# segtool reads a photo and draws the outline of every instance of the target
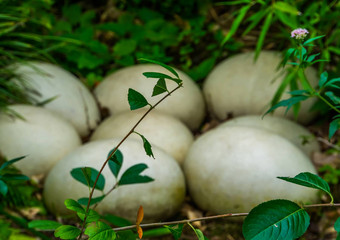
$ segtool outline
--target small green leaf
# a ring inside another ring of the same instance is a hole
[[[321,88],[322,88],[326,82],[328,78],[328,74],[326,71],[324,72],[320,75],[320,79],[318,84],[320,89]]]
[[[280,10],[278,11],[289,13],[293,15],[299,15],[300,13],[295,6],[293,6],[286,2],[281,1],[277,1],[276,3],[275,1],[273,5],[274,9]]]
[[[1,165],[0,170],[2,170],[8,166],[11,165],[16,162],[21,160],[25,158],[27,156],[23,156],[7,161]]]
[[[0,180],[0,193],[4,196],[6,196],[8,191],[8,187],[6,183],[4,181]]]
[[[221,44],[222,45],[223,45],[235,34],[238,29],[238,28],[245,16],[249,9],[252,5],[253,4],[249,4],[247,5],[242,7],[239,11],[236,18],[233,22],[229,31],[225,38],[223,40]]]
[[[105,195],[101,195],[103,196],[91,198],[90,206],[91,206],[99,202],[105,198]],[[85,197],[83,198],[78,199],[78,201],[77,201],[79,204],[87,206],[89,198]]]
[[[92,188],[96,179],[96,178],[99,173],[100,172],[95,169],[90,167],[86,167],[82,168],[78,168],[72,169],[71,174],[73,178],[87,186]],[[101,190],[103,190],[105,186],[105,179],[103,175],[101,173],[100,175],[95,188]]]
[[[141,183],[145,183],[149,182],[154,181],[154,179],[148,176],[143,176],[139,174],[148,168],[146,164],[140,163],[141,164],[137,164],[127,169],[123,174],[119,181],[118,185],[136,184]]]
[[[200,229],[195,229],[195,232],[199,240],[205,240],[206,239],[204,235]]]
[[[307,229],[310,222],[310,217],[306,211],[295,203],[287,200],[272,200],[267,202],[266,202],[259,205],[250,211],[243,224],[243,234],[246,240],[273,240],[282,239],[289,240],[299,238]]]
[[[147,155],[154,158],[154,156],[152,151],[152,147],[150,143],[148,141],[143,135],[136,133],[139,135],[140,135],[143,141],[143,146],[145,151]]]
[[[54,230],[61,226],[62,224],[58,222],[50,220],[34,220],[30,222],[29,221],[28,226],[29,228],[33,228],[39,230]]]
[[[86,219],[86,223],[89,223],[98,221],[101,217],[97,212],[92,209],[89,209],[89,211]],[[78,212],[77,214],[79,218],[83,221],[84,221],[85,215],[86,214]]]
[[[83,213],[85,213],[85,209],[76,201],[72,199],[66,199],[64,202],[65,205],[67,209],[74,211],[78,213],[78,212]]]
[[[337,237],[336,240],[339,240],[340,238],[340,216],[336,221],[334,225],[334,229],[335,229],[337,233]]]
[[[336,96],[332,91],[329,91],[325,92],[325,95],[331,99],[333,103],[337,105],[340,104],[340,97]]]
[[[29,177],[26,176],[21,174],[5,174],[0,177],[4,180],[20,180],[25,181],[29,180]]]
[[[168,91],[167,88],[166,83],[164,78],[160,78],[157,82],[157,83],[154,88],[153,90],[152,97],[163,93]]]
[[[334,78],[336,79],[332,79],[328,81],[325,85],[326,86],[334,86],[332,87],[336,86],[337,89],[339,87],[333,84],[335,84],[335,83],[339,84],[340,82],[340,78]]]
[[[339,128],[340,128],[340,117],[337,117],[339,118],[335,118],[330,124],[329,129],[329,139],[331,139]]]
[[[306,40],[303,44],[303,46],[307,46],[305,45],[308,44],[312,42],[325,36],[326,35],[321,35],[323,36],[319,36]]]
[[[182,80],[175,78],[172,77],[168,75],[162,73],[154,72],[144,72],[143,75],[148,78],[158,78],[169,79],[177,83],[178,84],[182,83]]]
[[[62,239],[74,239],[80,235],[81,231],[81,230],[76,227],[69,225],[62,225],[55,230],[54,235],[56,237],[58,237]]]
[[[123,39],[119,41],[118,41],[113,48],[113,54],[116,56],[123,56],[131,54],[136,50],[137,44],[136,40],[132,39]]]
[[[153,60],[144,58],[141,58],[137,60],[142,61],[153,63],[161,66],[166,69],[170,72],[174,74],[178,79],[179,77],[178,73],[174,70],[174,69],[167,65],[163,63]]]
[[[166,226],[165,224],[166,229],[167,228],[168,228],[175,239],[175,240],[179,240],[181,236],[183,230],[184,224],[179,224],[177,225]]]
[[[116,239],[116,233],[112,230],[110,226],[103,222],[99,221],[98,222],[94,222],[90,224],[88,224],[85,230],[85,234],[86,234],[90,237],[89,240],[112,240]]]
[[[300,102],[305,100],[308,99],[308,96],[295,96],[288,99],[284,100],[283,100],[279,102],[275,105],[270,108],[264,115],[265,115],[275,110],[276,108],[281,107],[287,107],[285,114],[287,113],[290,108],[294,105],[299,103]]]
[[[325,192],[333,199],[332,195],[330,191],[330,188],[327,182],[320,177],[314,174],[307,172],[302,172],[304,173],[300,173],[293,178],[287,177],[277,177],[282,180],[300,185],[307,187],[316,189],[321,190]]]
[[[131,110],[133,110],[141,108],[148,105],[149,104],[148,102],[142,94],[138,92],[133,89],[129,88],[128,93],[128,100],[130,107]]]
[[[117,178],[120,170],[123,163],[123,155],[120,150],[117,149],[115,153],[111,157],[109,160],[108,164],[111,171],[115,177],[116,178]],[[111,150],[109,154],[108,153],[108,158],[111,154],[111,152],[115,149]]]
[[[267,32],[270,26],[272,21],[273,14],[274,13],[270,12],[265,19],[263,26],[256,45],[255,56],[254,55],[255,60],[257,59],[259,55],[263,45]]]

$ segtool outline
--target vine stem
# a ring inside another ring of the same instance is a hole
[[[227,214],[217,215],[205,217],[203,217],[187,220],[172,221],[166,222],[156,223],[140,224],[139,226],[143,228],[157,227],[167,225],[171,225],[182,224],[200,221],[205,220],[210,220],[222,218],[231,217],[241,217],[246,216],[250,213],[229,213]],[[302,208],[306,208],[325,207],[340,207],[340,203],[328,203],[324,204],[317,204],[303,205]],[[115,228],[112,229],[115,231],[120,231],[134,229],[138,226],[132,225],[130,226]]]
[[[183,86],[183,83],[180,83],[179,85],[167,94],[162,98],[155,104],[154,105],[150,105],[150,107],[145,113],[139,120],[132,128],[128,133],[118,144],[107,158],[103,164],[95,180],[94,184],[90,193],[88,203],[86,208],[85,215],[82,226],[80,236],[79,234],[78,240],[80,240],[83,234],[84,229],[86,224],[86,220],[88,215],[91,200],[94,193],[95,187],[102,172],[106,165],[110,159],[115,153],[117,150],[128,137],[133,133],[135,129],[146,116],[159,104],[165,99],[178,89]]]

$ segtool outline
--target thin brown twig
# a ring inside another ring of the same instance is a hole
[[[80,236],[79,234],[78,240],[80,240],[83,234],[83,233],[85,226],[87,217],[89,210],[91,200],[94,193],[95,187],[102,172],[106,165],[110,159],[125,140],[133,133],[135,129],[140,123],[149,113],[152,110],[165,99],[169,96],[175,91],[181,87],[182,87],[183,83],[180,84],[170,92],[167,94],[162,98],[155,104],[148,109],[145,113],[133,127],[128,133],[118,144],[113,150],[106,160],[103,164],[97,176],[91,191],[89,197],[88,203],[86,208],[85,215],[82,226]]]

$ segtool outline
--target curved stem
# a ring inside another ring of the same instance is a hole
[[[118,144],[107,158],[103,164],[95,180],[94,184],[90,193],[88,203],[86,208],[85,215],[82,226],[81,230],[81,234],[79,235],[78,240],[80,240],[82,236],[85,226],[87,217],[89,210],[90,204],[95,188],[95,187],[102,172],[106,165],[110,159],[125,140],[133,133],[135,129],[146,116],[159,104],[165,99],[169,96],[175,91],[181,87],[182,87],[183,83],[182,83],[177,86],[177,87],[167,94],[156,103],[155,105],[151,106],[133,127],[128,133]]]
[[[322,100],[324,102],[330,107],[338,113],[340,114],[340,110],[338,109],[333,105],[326,99],[322,96],[321,96],[319,92],[318,93],[317,91],[316,96]]]

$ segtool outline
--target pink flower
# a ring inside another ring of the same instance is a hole
[[[309,32],[305,29],[300,28],[293,30],[291,33],[291,37],[296,39],[298,40],[302,40],[306,37]]]

